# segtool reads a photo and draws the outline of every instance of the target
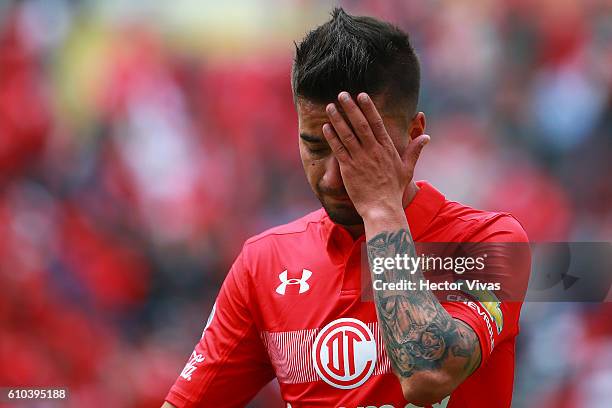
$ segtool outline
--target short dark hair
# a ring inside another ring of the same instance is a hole
[[[367,16],[351,16],[341,8],[335,8],[329,21],[309,32],[297,47],[292,71],[292,88],[295,101],[299,97],[318,103],[328,103],[335,100],[340,91],[347,91],[354,96],[360,92],[366,92],[373,96],[384,95],[388,108],[401,108],[411,115],[415,113],[418,101],[420,82],[420,69],[419,62],[407,34],[394,25]]]

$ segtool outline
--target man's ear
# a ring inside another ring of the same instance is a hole
[[[424,112],[418,112],[411,121],[409,128],[409,133],[411,140],[425,133],[426,123],[426,118]]]

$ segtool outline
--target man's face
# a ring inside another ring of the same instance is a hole
[[[329,121],[325,109],[326,104],[315,103],[299,97],[296,106],[299,124],[299,146],[300,154],[307,179],[312,189],[333,222],[344,225],[358,225],[364,223],[352,203],[344,186],[338,162],[332,152],[323,135],[322,126]],[[401,118],[401,114],[387,114],[379,107],[384,106],[384,100],[374,97],[373,99],[382,117],[388,132],[398,152],[402,153],[408,145],[409,135],[415,137],[421,134],[424,126],[424,118],[421,112],[411,121]],[[415,123],[423,123],[420,130],[414,130]]]

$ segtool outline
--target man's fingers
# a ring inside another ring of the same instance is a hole
[[[371,146],[376,140],[368,120],[356,102],[353,100],[348,92],[344,91],[338,95],[338,100],[350,123],[354,132],[363,146]]]
[[[360,108],[368,122],[374,136],[379,143],[384,145],[391,146],[393,145],[390,137],[387,132],[382,119],[374,103],[367,93],[362,92],[358,95],[357,99]]]
[[[430,135],[423,134],[412,140],[403,155],[402,159],[407,168],[412,169],[415,167],[422,150],[424,146],[428,143],[430,139]]]
[[[331,149],[334,154],[339,161],[344,161],[350,158],[350,154],[345,147],[341,141],[333,127],[329,123],[325,123],[322,128],[323,134]]]
[[[335,104],[331,103],[326,106],[326,112],[335,131],[335,133],[348,152],[352,154],[361,146],[359,141],[338,110]]]

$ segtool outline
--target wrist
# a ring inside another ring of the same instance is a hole
[[[408,224],[404,210],[401,205],[396,206],[386,207],[374,207],[362,216],[364,223],[365,232],[367,241],[371,239],[381,232],[387,232],[399,231],[403,229],[409,230]]]
[[[383,203],[376,205],[370,206],[360,212],[360,214],[365,224],[368,223],[391,222],[400,222],[398,221],[406,222],[405,213],[400,201],[396,203]]]

